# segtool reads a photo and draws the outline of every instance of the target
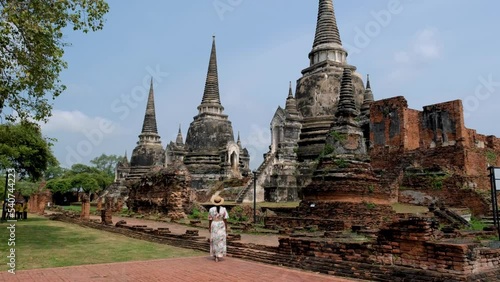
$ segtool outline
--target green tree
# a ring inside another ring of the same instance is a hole
[[[46,187],[53,192],[57,192],[64,193],[68,192],[72,189],[81,189],[90,196],[91,193],[95,193],[104,189],[113,182],[113,178],[97,168],[88,166],[83,164],[75,164],[61,176],[49,180]]]
[[[60,81],[59,76],[62,70],[67,67],[67,63],[63,60],[64,48],[70,44],[64,41],[65,33],[69,30],[68,26],[75,30],[80,30],[85,33],[102,29],[104,22],[104,16],[109,10],[108,4],[103,0],[0,0],[0,114],[10,121],[16,120],[16,115],[22,120],[30,119],[46,121],[51,114],[52,107],[50,100],[55,99],[64,91],[65,87]],[[13,111],[8,113],[3,110],[7,107]]]
[[[115,155],[110,155],[102,154],[102,155],[91,160],[90,163],[92,164],[98,169],[104,172],[108,175],[112,177],[114,177],[115,167],[116,165],[123,157]]]
[[[40,128],[32,123],[22,122],[18,124],[0,124],[0,169],[14,168],[19,176],[24,179],[30,179],[34,181],[40,179],[46,169],[50,166],[58,163],[51,150],[49,141],[43,137]]]
[[[44,172],[44,179],[47,180],[53,179],[59,177],[60,177],[68,170],[57,165],[50,165]]]

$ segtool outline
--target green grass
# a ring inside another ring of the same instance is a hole
[[[144,260],[202,255],[202,252],[139,240],[120,235],[67,223],[49,220],[45,218],[35,216],[30,214],[27,221],[20,221],[16,223],[16,270],[53,267],[59,267],[77,265]],[[7,244],[8,235],[7,223],[1,223],[0,228],[0,251],[2,255],[0,259],[0,271],[8,271],[6,252],[11,248]]]
[[[487,224],[483,223],[480,219],[473,217],[472,217],[470,222],[471,226],[470,226],[469,230],[480,231],[482,231],[485,227],[489,226]]]
[[[65,210],[77,212],[81,212],[81,205],[71,205],[69,206],[60,206]],[[90,212],[94,212],[98,209],[94,206],[90,206]]]

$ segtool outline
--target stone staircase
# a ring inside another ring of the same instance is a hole
[[[129,180],[136,181],[140,180],[143,175],[146,174],[152,170],[152,168],[148,166],[136,166],[138,167],[134,167],[131,171],[129,175],[127,175],[126,180]]]
[[[242,203],[249,191],[253,189],[254,183],[254,177],[252,176],[248,182],[248,183],[244,189],[239,193],[236,199],[236,203]],[[271,154],[270,152],[266,154],[264,162],[261,164],[257,170],[257,177],[259,177],[265,169],[269,167],[272,163],[272,161],[274,158],[275,154]]]
[[[493,226],[494,224],[493,210],[492,212],[491,210],[490,214],[486,215],[481,217],[481,222],[486,225],[490,225]],[[497,220],[500,221],[500,210],[497,216]]]

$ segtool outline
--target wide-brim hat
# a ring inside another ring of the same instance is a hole
[[[212,196],[211,201],[212,204],[217,205],[222,205],[224,203],[224,199],[221,197],[217,195],[218,196]]]

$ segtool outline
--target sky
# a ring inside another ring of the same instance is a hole
[[[301,76],[301,70],[309,66],[308,55],[312,48],[317,16],[318,0],[209,0],[187,1],[159,0],[136,1],[109,0],[110,10],[103,30],[94,33],[68,32],[64,40],[72,45],[66,48],[64,58],[69,65],[60,77],[67,90],[54,101],[53,117],[42,127],[43,135],[57,139],[53,151],[63,167],[69,167],[74,163],[86,163],[102,154],[131,155],[142,127],[150,81],[153,76],[157,124],[163,146],[174,140],[180,125],[184,138],[202,99],[213,34],[216,36],[219,82],[221,102],[232,123],[235,136],[240,132],[242,144],[250,153],[252,170],[259,166],[270,143],[270,122],[278,106],[284,107],[290,80],[295,94],[295,83]],[[426,105],[459,99],[464,102],[465,127],[475,129],[481,134],[500,136],[500,128],[496,125],[500,103],[500,39],[498,35],[500,2],[495,0],[474,1],[470,0],[334,0],[335,12],[343,45],[349,53],[348,63],[355,66],[361,75],[370,74],[371,85],[376,100],[404,95],[410,108],[420,110]]]

